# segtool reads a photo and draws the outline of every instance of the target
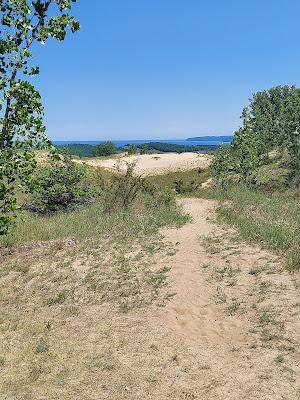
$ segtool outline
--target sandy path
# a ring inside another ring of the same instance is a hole
[[[171,292],[176,294],[153,322],[171,340],[173,350],[179,360],[189,366],[187,374],[179,377],[173,383],[170,398],[187,399],[247,400],[266,399],[270,400],[289,399],[299,399],[300,391],[299,367],[300,355],[298,349],[300,334],[300,325],[299,314],[291,304],[297,304],[299,293],[290,275],[282,270],[278,258],[259,247],[229,240],[227,232],[207,218],[212,215],[216,204],[211,201],[200,199],[182,199],[183,209],[192,216],[193,221],[180,229],[169,229],[164,232],[165,239],[177,247],[177,251],[170,263]],[[212,238],[211,251],[202,244],[202,239],[207,236]],[[154,398],[161,399],[165,398],[160,391]],[[258,275],[253,275],[251,270],[262,270]],[[240,307],[235,311],[236,303]]]
[[[207,285],[206,277],[201,268],[201,263],[208,260],[203,254],[203,249],[200,245],[200,237],[212,234],[216,227],[206,219],[216,204],[213,202],[196,199],[186,199],[181,202],[185,211],[192,216],[193,222],[178,230],[168,230],[166,233],[166,239],[173,243],[178,243],[178,249],[171,273],[174,287],[176,291],[177,295],[166,307],[166,315],[164,320],[177,335],[186,338],[200,341],[203,343],[213,343],[217,342],[221,339],[229,343],[236,344],[244,340],[242,333],[242,328],[244,321],[237,319],[229,319],[221,312],[219,307],[213,302],[214,291]]]
[[[148,175],[163,174],[169,171],[174,171],[187,170],[200,167],[203,168],[207,168],[211,161],[211,156],[195,153],[184,153],[180,154],[176,153],[166,153],[162,154],[151,154],[129,156],[125,156],[118,159],[114,158],[102,160],[100,159],[92,159],[84,162],[92,166],[105,168],[115,170],[119,167],[122,171],[126,169],[126,163],[136,162],[136,173],[144,175]],[[83,162],[78,160],[77,160],[77,162]]]

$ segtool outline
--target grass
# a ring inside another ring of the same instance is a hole
[[[109,236],[136,237],[140,235],[149,235],[157,233],[158,229],[164,226],[170,225],[179,226],[185,223],[189,218],[182,214],[179,208],[174,204],[151,205],[151,201],[147,198],[145,198],[133,208],[125,210],[120,209],[112,213],[105,213],[103,204],[99,202],[87,207],[64,213],[59,213],[48,216],[42,216],[34,214],[23,214],[23,218],[19,220],[13,235],[2,237],[0,239],[0,246],[11,246],[28,242],[46,241],[64,239],[72,239],[81,240],[98,237],[105,234]]]
[[[202,183],[206,182],[210,175],[209,169],[196,168],[188,171],[184,171],[170,172],[162,175],[158,175],[152,176],[147,178],[150,182],[156,185],[159,190],[170,191],[174,191],[176,186],[175,182],[182,182],[183,193],[182,194],[186,196],[194,194],[195,188],[200,187]],[[194,182],[194,184],[191,183]]]
[[[264,245],[284,255],[286,260],[286,266],[289,271],[295,271],[300,269],[300,200],[298,192],[288,189],[285,183],[286,179],[286,169],[276,162],[262,168],[259,175],[257,189],[243,186],[242,184],[229,187],[225,190],[220,190],[216,188],[201,188],[201,184],[210,178],[210,169],[204,170],[200,172],[196,169],[190,171],[176,172],[148,178],[160,188],[169,189],[175,189],[174,181],[182,181],[182,188],[190,188],[194,180],[197,184],[192,187],[190,191],[186,190],[182,195],[215,199],[220,201],[220,207],[216,210],[219,220],[228,224],[237,229],[241,237]],[[206,238],[204,245],[214,253],[219,251],[217,238]],[[251,271],[252,274],[256,274],[260,271]]]
[[[266,245],[270,248],[285,255],[287,270],[292,271],[300,269],[300,200],[297,194],[291,191],[279,192],[263,192],[240,185],[229,188],[225,191],[214,190],[210,189],[201,192],[202,196],[218,199],[222,202],[217,210],[217,214],[220,220],[236,228],[242,237]],[[252,271],[253,275],[259,271]]]
[[[239,311],[241,303],[236,299],[234,297],[227,306],[226,310],[226,314],[229,316],[233,316],[234,315]]]
[[[222,245],[221,242],[220,238],[216,237],[218,236],[208,235],[210,236],[205,236],[202,238],[201,239],[201,243],[205,250],[211,254],[216,254],[221,252]]]
[[[64,393],[66,398],[72,381],[76,387],[71,394],[78,392],[78,386],[82,387],[80,396],[94,390],[95,382],[114,382],[116,388],[108,389],[119,391],[118,381],[120,374],[124,374],[123,381],[130,383],[132,373],[121,354],[134,354],[137,345],[143,348],[143,341],[155,340],[155,335],[151,334],[142,316],[154,307],[163,307],[174,294],[169,291],[168,276],[171,264],[169,260],[175,253],[174,246],[163,241],[159,229],[166,226],[181,226],[189,219],[168,195],[165,200],[148,194],[140,194],[133,206],[126,209],[119,207],[108,213],[101,197],[96,203],[70,211],[44,216],[29,213],[19,220],[14,235],[0,239],[1,264],[0,275],[1,292],[0,297],[0,342],[11,344],[3,349],[0,358],[1,379],[0,390],[7,397],[22,398],[25,393],[26,398],[55,398],[54,393]],[[104,398],[107,388],[98,388],[99,396]],[[133,375],[139,377],[140,363]],[[107,378],[110,373],[114,374],[112,381]]]

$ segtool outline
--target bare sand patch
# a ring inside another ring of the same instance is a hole
[[[77,160],[77,162],[84,162],[91,166],[104,168],[112,170],[117,170],[119,167],[122,171],[126,169],[126,163],[136,163],[136,173],[143,175],[158,175],[173,171],[182,171],[197,168],[207,168],[210,164],[212,160],[212,156],[196,153],[175,153],[151,154],[127,156],[123,156],[117,159],[115,158],[100,160],[102,159],[92,159],[85,161]]]

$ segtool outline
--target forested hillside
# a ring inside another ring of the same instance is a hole
[[[158,142],[152,142],[139,145],[129,145],[117,148],[112,142],[105,142],[94,146],[89,144],[73,144],[61,145],[57,146],[59,150],[66,150],[69,154],[80,157],[90,157],[107,156],[115,154],[122,152],[137,153],[146,154],[144,153],[159,152],[163,153],[170,152],[178,153],[191,152],[200,152],[205,154],[210,153],[214,153],[218,151],[218,146],[212,145],[182,145]]]

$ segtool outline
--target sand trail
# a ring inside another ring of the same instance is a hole
[[[181,201],[185,212],[191,215],[193,219],[191,223],[187,224],[180,229],[169,230],[165,232],[165,239],[174,243],[178,243],[176,259],[171,272],[171,277],[176,293],[175,299],[167,305],[165,312],[165,320],[172,330],[184,338],[213,343],[221,338],[227,342],[238,343],[244,340],[242,326],[245,322],[238,319],[229,319],[220,312],[220,308],[213,301],[214,292],[208,284],[201,268],[201,263],[208,261],[201,246],[201,237],[209,235],[215,231],[215,227],[207,218],[215,206],[214,202],[196,199],[186,199]]]
[[[153,321],[153,326],[159,326],[181,361],[189,365],[189,372],[175,382],[171,398],[186,399],[248,400],[265,399],[269,400],[290,399],[299,399],[300,387],[300,356],[298,350],[300,324],[298,312],[293,309],[292,303],[296,304],[299,293],[291,276],[282,269],[279,258],[258,246],[233,240],[230,236],[233,232],[216,224],[212,219],[217,203],[209,200],[188,198],[179,200],[185,212],[191,215],[192,221],[179,229],[167,229],[163,232],[166,241],[176,246],[177,251],[170,263],[170,291],[176,294],[160,312]],[[214,248],[209,249],[203,242],[204,237],[212,238]],[[256,275],[251,271],[262,271]]]

